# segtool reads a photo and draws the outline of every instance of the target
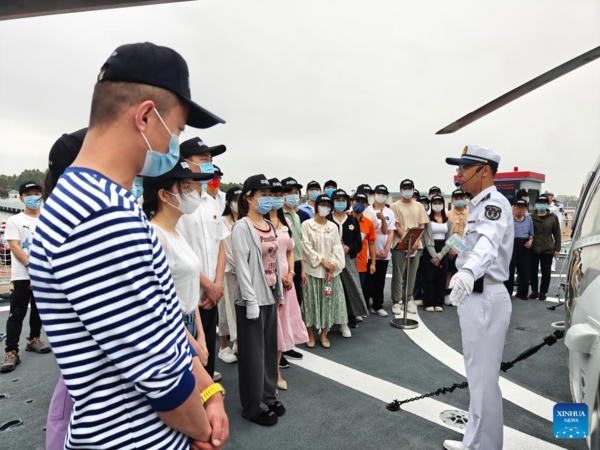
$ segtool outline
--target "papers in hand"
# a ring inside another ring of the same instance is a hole
[[[454,234],[446,241],[446,245],[447,245],[451,248],[458,254],[462,253],[466,248],[466,244],[464,242],[458,234]]]

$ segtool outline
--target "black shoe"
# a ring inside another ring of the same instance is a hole
[[[272,412],[278,417],[280,417],[284,415],[286,411],[285,407],[283,405],[280,401],[276,401],[268,405],[268,410]]]
[[[358,322],[355,317],[350,317],[348,322],[348,326],[351,328],[357,328],[358,326]]]
[[[264,411],[256,418],[257,419],[251,420],[255,423],[262,426],[271,426],[275,425],[278,421],[278,416],[272,411],[268,409]]]
[[[515,297],[520,299],[523,300],[528,300],[527,294],[517,294]]]
[[[279,368],[281,369],[285,369],[290,367],[289,363],[283,355],[282,355],[281,359],[279,363]]]
[[[539,300],[544,301],[548,298],[547,297],[546,294],[540,294],[539,296]]]
[[[282,353],[288,358],[294,360],[299,360],[303,359],[303,355],[301,353],[294,350],[290,350]]]
[[[538,297],[538,293],[535,292],[529,295],[529,299],[537,299]]]

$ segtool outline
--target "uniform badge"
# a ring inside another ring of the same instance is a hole
[[[491,220],[495,221],[500,219],[502,211],[500,207],[492,205],[489,205],[485,207],[485,217]]]

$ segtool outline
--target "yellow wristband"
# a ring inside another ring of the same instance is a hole
[[[217,383],[214,383],[208,387],[203,391],[200,393],[203,403],[205,403],[215,394],[219,392],[223,393],[223,398],[225,395],[225,390],[221,385]]]

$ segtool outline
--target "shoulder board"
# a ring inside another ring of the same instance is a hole
[[[489,193],[480,201],[482,202],[491,198],[491,193]]]

